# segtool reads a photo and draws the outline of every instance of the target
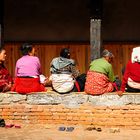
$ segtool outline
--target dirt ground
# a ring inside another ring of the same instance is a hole
[[[14,128],[16,127],[8,128],[0,128],[0,140],[140,140],[140,130],[137,129],[137,130],[130,129],[120,128],[119,129],[120,132],[115,132],[114,134],[111,130],[115,128],[101,128],[102,130],[103,131],[99,132],[96,130],[87,130],[88,127],[78,126],[73,126],[74,128],[73,132],[59,131],[60,124],[59,126],[49,125],[45,125],[47,126],[21,126],[21,128]],[[61,126],[63,126],[62,124]],[[66,125],[65,127],[67,127]]]

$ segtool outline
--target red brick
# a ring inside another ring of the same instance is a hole
[[[61,117],[56,115],[51,117],[53,118],[51,119],[58,120],[59,120],[59,117]]]
[[[102,109],[100,110],[105,110],[109,107],[107,106],[94,106],[94,108],[99,110]]]
[[[131,106],[130,110],[132,108],[136,110],[140,110],[140,105],[134,105],[132,106]]]
[[[96,110],[96,113],[106,113],[106,110]]]
[[[110,114],[108,114],[104,113],[104,114],[99,113],[98,115],[97,113],[92,115],[96,118],[100,118],[105,117],[105,118],[110,116]]]
[[[107,109],[106,108],[105,113],[110,113],[114,110],[110,109]]]
[[[67,116],[73,116],[73,117],[78,115],[75,113],[67,113]]]
[[[42,120],[52,120],[53,117],[51,116],[38,116],[37,119]]]
[[[113,110],[112,113],[115,114],[120,114],[120,110]]]
[[[1,105],[0,108],[5,109],[9,109],[10,107],[10,105]]]
[[[65,116],[60,116],[59,119],[62,120],[67,120],[67,117]]]
[[[87,117],[84,117],[82,116],[78,119],[81,120],[86,120]]]
[[[22,120],[22,116],[14,116],[14,120]]]
[[[135,109],[135,113],[138,114],[140,114],[140,110],[139,109]]]
[[[140,118],[139,118],[136,117],[131,119],[135,122],[140,122]]]
[[[31,109],[30,108],[26,108],[22,111],[27,112],[31,112]]]
[[[140,117],[140,114],[127,114],[127,113],[123,115],[125,118],[131,118]]]
[[[135,124],[139,122],[124,122],[123,120],[122,124],[126,126],[130,126],[137,125]]]
[[[135,110],[129,110],[128,109],[127,114],[135,114]]]
[[[72,120],[78,121],[79,119],[79,117],[73,117]]]
[[[120,105],[120,109],[125,110],[129,110],[131,108],[129,106],[125,105],[121,106]]]
[[[74,118],[71,116],[67,116],[67,120],[72,120]]]
[[[121,107],[119,106],[109,106],[108,108],[112,110],[120,110]]]

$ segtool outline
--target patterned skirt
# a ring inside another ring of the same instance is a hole
[[[11,90],[19,93],[24,94],[32,92],[38,92],[45,91],[45,87],[40,83],[39,78],[17,78],[16,77],[15,82]]]
[[[85,86],[85,91],[87,94],[98,95],[103,94],[108,92],[112,92],[114,89],[112,82],[110,82],[108,77],[105,75],[104,74],[92,71],[88,71],[87,74],[87,76]]]

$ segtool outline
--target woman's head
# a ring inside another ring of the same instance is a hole
[[[4,62],[6,58],[6,50],[4,48],[0,48],[0,63]]]
[[[133,48],[133,50],[131,55],[131,59],[132,63],[138,62],[139,64],[140,62],[140,46],[138,47]]]
[[[70,52],[68,48],[63,48],[60,52],[60,56],[64,58],[68,58],[69,60],[70,56]]]
[[[31,56],[35,55],[35,48],[30,44],[26,43],[22,45],[20,49],[23,56],[24,55],[31,55]]]
[[[110,64],[113,60],[114,56],[111,52],[106,49],[102,52],[102,57],[104,57]]]

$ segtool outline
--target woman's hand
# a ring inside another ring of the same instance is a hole
[[[121,96],[123,95],[123,91],[117,91],[117,93],[120,97]]]
[[[46,86],[50,86],[51,84],[51,80],[47,77],[44,82],[43,85]]]

